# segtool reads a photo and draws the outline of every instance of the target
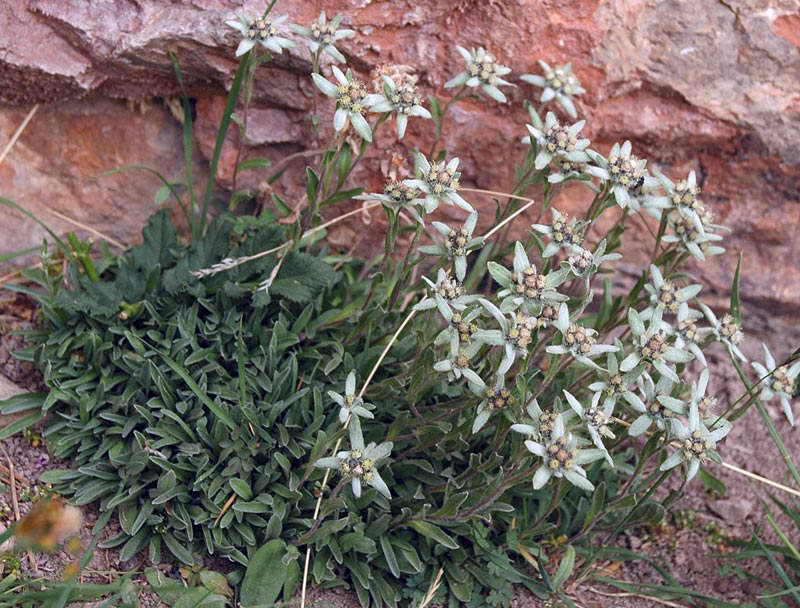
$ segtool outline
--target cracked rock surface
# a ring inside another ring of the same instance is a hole
[[[275,11],[305,25],[322,9],[344,15],[344,24],[358,35],[337,45],[364,80],[380,65],[418,66],[420,92],[448,98],[441,85],[464,67],[453,45],[483,46],[513,70],[510,77],[539,72],[538,58],[554,65],[570,62],[588,92],[578,100],[578,111],[588,122],[583,132],[602,153],[615,142],[631,139],[635,153],[675,179],[695,169],[702,191],[718,222],[731,227],[726,254],[696,269],[709,294],[725,296],[740,250],[745,256],[742,291],[751,306],[796,322],[800,316],[800,272],[796,263],[776,263],[800,258],[800,159],[800,3],[796,0],[711,1],[669,0],[513,0],[456,0],[440,3],[364,0],[280,0]],[[155,166],[168,180],[181,181],[179,90],[168,53],[178,56],[196,113],[199,172],[213,149],[215,130],[236,66],[233,56],[238,34],[223,23],[236,12],[255,13],[264,3],[215,0],[9,0],[0,4],[0,143],[8,140],[33,104],[42,105],[0,169],[0,194],[21,204],[60,232],[77,229],[63,215],[125,243],[133,242],[152,208],[158,177],[140,172],[124,172],[97,180],[98,174],[122,165]],[[308,118],[309,109],[320,114],[324,135],[330,127],[331,103],[314,97],[306,48],[301,43],[260,69],[243,142],[243,158],[258,156],[274,159],[317,147]],[[517,80],[507,108],[489,100],[466,99],[452,108],[445,125],[447,151],[462,158],[463,186],[502,190],[512,187],[514,163],[524,154],[525,98],[538,105],[539,90]],[[354,183],[376,190],[392,166],[409,162],[412,148],[428,149],[432,141],[430,123],[412,119],[405,140],[397,141],[391,128],[380,131],[373,149],[353,177]],[[0,211],[0,253],[37,245],[45,235],[41,228],[3,207]],[[330,239],[369,250],[381,241],[380,230],[364,230],[359,218],[334,230]],[[636,272],[649,253],[651,236],[628,231],[623,265]],[[230,187],[240,134],[232,126],[219,169],[220,184]],[[276,190],[291,202],[299,199],[302,162],[292,164]],[[567,212],[579,212],[587,205],[586,191],[569,187],[560,192],[555,204]],[[269,200],[264,174],[250,171],[237,184]],[[473,198],[476,205],[490,211],[494,203]]]

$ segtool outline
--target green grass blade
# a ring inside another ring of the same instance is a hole
[[[771,513],[767,512],[765,516],[769,524],[784,544],[784,545],[793,556],[797,560],[800,562],[800,553],[797,548],[790,540],[784,531],[778,526]]]
[[[243,80],[252,59],[252,51],[248,51],[239,65],[229,92],[226,105],[217,134],[213,153],[209,168],[209,174],[202,205],[199,234],[202,235],[205,231],[208,209],[216,183],[216,175],[223,146],[234,110],[239,97]]]
[[[39,251],[39,247],[34,247],[25,249],[5,254],[0,255],[0,264],[16,258],[32,253]]]
[[[34,215],[16,203],[3,197],[0,197],[0,204],[2,204],[16,210],[34,221],[46,230],[53,238],[66,254],[72,257],[72,251],[62,239],[57,235],[45,224]]]
[[[35,412],[33,413],[18,419],[4,427],[0,428],[0,440],[13,436],[13,435],[26,429],[40,421],[46,415],[41,412]]]
[[[781,564],[777,561],[771,552],[766,548],[758,535],[755,535],[755,538],[765,555],[773,569],[783,584],[786,590],[790,591],[793,598],[800,604],[800,593],[793,591],[794,583],[789,578]]]
[[[190,203],[189,208],[192,216],[189,223],[192,234],[195,239],[199,236],[195,231],[194,215],[196,207],[196,197],[194,187],[194,147],[193,126],[192,109],[185,88],[183,76],[176,55],[170,51],[169,55],[180,87],[182,92],[181,101],[183,109],[183,145],[186,185],[189,191]]]
[[[740,275],[742,260],[742,255],[740,252],[732,284],[730,300],[730,313],[735,319],[737,323],[741,323],[741,314],[740,307],[741,309],[740,292]]]

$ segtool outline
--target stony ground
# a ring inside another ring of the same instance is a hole
[[[769,566],[760,561],[736,562],[717,557],[735,551],[730,540],[747,540],[761,526],[763,502],[771,491],[784,500],[788,496],[729,470],[716,466],[711,472],[727,486],[724,495],[711,494],[698,482],[689,486],[673,514],[659,528],[627,530],[617,541],[618,545],[649,556],[666,565],[680,583],[696,591],[736,604],[754,600],[764,587],[754,577],[772,578]],[[756,412],[752,409],[735,427],[720,452],[726,461],[763,476],[785,482],[784,467]],[[28,327],[35,322],[35,311],[26,297],[0,292],[0,374],[27,390],[42,389],[40,375],[29,365],[15,360],[9,353],[22,345],[22,338],[10,334],[13,330]],[[24,515],[34,500],[48,490],[36,481],[43,471],[64,466],[50,458],[38,432],[3,440],[3,444],[17,474],[14,481],[20,512]],[[682,600],[660,604],[646,598],[624,593],[592,580],[573,583],[570,594],[581,608],[643,608],[657,605],[690,606]],[[115,550],[98,550],[82,579],[86,581],[111,582],[118,573],[144,567],[146,561],[140,556],[128,562],[120,562]],[[598,574],[623,581],[657,583],[661,581],[655,569],[643,562],[624,563],[607,562],[598,564]],[[19,565],[25,573],[56,579],[71,556],[63,552],[55,555],[23,555]],[[741,389],[733,369],[712,355],[710,364],[715,373],[712,382],[721,403],[728,403],[740,397]],[[357,608],[355,598],[346,592],[316,591],[310,595],[309,606],[320,608]],[[0,500],[0,522],[6,524],[14,519],[11,501],[7,459],[0,454],[0,477],[4,478]],[[777,333],[772,349],[782,355],[792,352],[792,345],[800,344],[799,327]],[[799,443],[800,427],[791,428],[777,409],[772,408],[773,419],[790,450]],[[522,592],[514,602],[515,608],[536,608],[542,603]],[[85,525],[81,537],[86,543],[97,513],[90,508],[84,510]],[[748,346],[748,355],[757,356],[758,343],[753,338]],[[181,574],[172,566],[163,566],[166,575],[178,578]],[[155,606],[159,603],[151,597],[142,597],[143,606]],[[112,537],[117,531],[113,522],[103,536]],[[0,567],[8,569],[13,565],[7,558]]]

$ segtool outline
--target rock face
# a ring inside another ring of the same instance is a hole
[[[448,99],[442,84],[465,66],[453,45],[484,46],[516,74],[539,73],[538,58],[555,65],[570,62],[588,92],[577,103],[593,147],[605,153],[614,142],[630,139],[636,152],[669,175],[680,178],[693,168],[719,222],[731,227],[727,253],[697,269],[701,279],[721,296],[727,291],[739,249],[746,255],[742,290],[751,305],[795,321],[800,317],[799,239],[800,209],[800,4],[797,0],[770,0],[698,2],[687,0],[513,0],[457,0],[439,3],[363,0],[280,0],[275,11],[305,25],[322,9],[341,14],[358,36],[338,44],[353,69],[366,79],[381,64],[415,66],[422,91]],[[170,180],[181,180],[180,125],[169,110],[179,91],[168,54],[173,51],[180,61],[189,95],[195,99],[199,160],[210,157],[216,124],[236,67],[233,56],[238,34],[222,23],[237,11],[255,14],[266,3],[211,0],[12,0],[0,4],[0,129],[0,141],[8,140],[32,103],[44,104],[0,168],[0,194],[18,201],[60,230],[75,229],[46,211],[52,209],[128,243],[152,209],[155,177],[125,172],[97,182],[92,176],[125,163],[155,166]],[[306,48],[300,44],[260,69],[243,144],[244,156],[280,157],[316,147],[308,110],[319,113],[324,134],[330,127],[330,102],[315,97],[308,75],[310,65]],[[514,165],[525,152],[520,140],[528,117],[520,102],[529,98],[538,106],[538,89],[517,80],[507,106],[474,97],[457,103],[447,117],[444,140],[450,154],[462,157],[463,185],[502,191],[512,187]],[[412,120],[405,140],[399,143],[388,128],[353,178],[368,188],[379,188],[392,158],[407,160],[415,145],[426,151],[432,142],[431,125]],[[9,210],[1,209],[0,253],[35,244],[44,234]],[[233,127],[218,170],[221,183],[229,187],[239,144],[238,128]],[[340,242],[363,239],[364,248],[373,247],[380,231],[364,230],[361,220],[338,228]],[[584,208],[584,193],[568,187],[556,201],[569,212]],[[291,200],[298,190],[291,177],[303,160],[290,166],[286,182],[273,186]],[[648,236],[628,235],[633,270]],[[266,191],[263,174],[248,173],[237,186]]]

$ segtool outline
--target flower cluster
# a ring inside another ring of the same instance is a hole
[[[713,340],[723,343],[734,356],[743,359],[741,324],[729,313],[719,318],[697,299],[702,287],[665,262],[685,252],[700,260],[723,251],[711,210],[701,201],[694,171],[677,184],[658,172],[650,173],[647,160],[635,155],[630,141],[614,144],[607,156],[590,148],[590,141],[582,136],[585,120],[565,123],[551,110],[543,118],[528,105],[526,177],[520,183],[546,183],[544,208],[551,213],[550,223],[534,223],[529,237],[515,242],[510,265],[498,257],[484,261],[486,270],[498,287],[482,284],[479,292],[469,271],[470,254],[484,246],[486,238],[476,234],[479,214],[460,194],[459,158],[416,153],[414,178],[389,180],[383,192],[359,196],[411,214],[420,225],[443,204],[467,213],[459,226],[434,220],[435,242],[416,251],[437,256],[445,263],[436,270],[436,281],[423,276],[429,291],[413,307],[415,311],[436,311],[439,321],[432,347],[438,351],[432,367],[451,383],[462,383],[475,403],[470,427],[473,435],[481,435],[508,419],[512,431],[524,434],[527,451],[542,460],[532,478],[535,489],[558,477],[590,492],[594,487],[582,465],[602,460],[596,467],[617,467],[608,444],[627,426],[631,438],[658,431],[680,447],[661,464],[664,471],[685,462],[691,479],[705,460],[716,458],[715,446],[730,431],[730,423],[712,413],[714,398],[706,394],[709,378],[704,350]],[[402,72],[376,75],[380,90],[372,92],[350,72],[331,67],[334,83],[317,73],[311,75],[319,90],[336,101],[334,128],[339,133],[349,125],[368,143],[377,125],[395,115],[397,138],[405,137],[409,117],[434,118],[424,106],[414,77]],[[627,298],[614,299],[608,292],[612,282],[606,281],[600,311],[588,308],[596,293],[595,279],[622,256],[617,251],[625,219],[641,210],[661,221],[660,245],[668,255],[654,257]],[[360,433],[361,420],[371,420],[373,407],[355,395],[355,376],[350,375],[343,395],[330,391],[342,422],[351,424],[351,450],[316,464],[338,469],[359,492],[362,480],[385,494],[374,462],[389,455],[390,444],[364,446]],[[435,103],[438,136],[443,114],[468,89],[479,89],[497,102],[509,101],[501,88],[515,85],[503,78],[511,72],[483,48],[458,48],[467,68],[449,80],[445,88],[463,87],[443,110]],[[569,117],[578,118],[573,98],[585,92],[568,65],[554,68],[541,61],[543,75],[521,75],[521,80],[542,88],[541,103],[555,100]],[[788,402],[800,371],[800,363],[778,367],[766,350],[768,368],[754,362],[754,369],[767,378],[760,394],[765,400],[778,395],[789,419],[794,420]],[[592,190],[594,199],[584,218],[570,217],[549,206],[551,187],[573,180]],[[333,45],[346,35],[338,30],[339,19],[327,22],[322,15],[312,28],[294,30],[317,44],[310,49],[345,61]],[[526,399],[531,374],[543,374],[541,393],[549,404],[544,411],[535,397],[525,407],[529,419],[520,419],[518,400]],[[621,220],[603,237],[589,236],[605,209],[622,207]],[[693,360],[704,368],[697,383],[688,382],[686,376]],[[372,127],[366,118],[371,112],[382,115]],[[561,371],[574,366],[579,370],[562,377]],[[566,380],[578,375],[581,380],[573,385]],[[692,387],[690,399],[680,397]]]

